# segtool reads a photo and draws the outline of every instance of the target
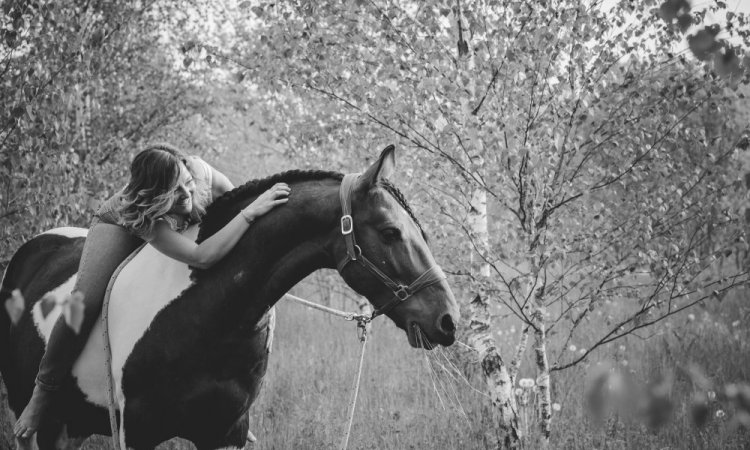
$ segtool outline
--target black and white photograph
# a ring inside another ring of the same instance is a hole
[[[747,450],[750,441],[750,0],[0,0],[0,450],[645,450]]]

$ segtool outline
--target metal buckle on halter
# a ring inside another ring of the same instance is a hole
[[[341,231],[342,235],[347,235],[352,233],[353,229],[353,221],[352,216],[347,214],[341,217]]]
[[[399,285],[397,289],[397,290],[394,291],[394,295],[401,301],[404,301],[410,297],[411,295],[408,290],[408,287],[403,285]]]

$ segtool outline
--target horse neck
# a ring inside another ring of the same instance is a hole
[[[246,320],[256,320],[291,288],[309,274],[321,268],[334,267],[330,235],[338,223],[340,212],[338,197],[339,180],[322,180],[314,182],[299,182],[291,185],[292,193],[288,203],[274,209],[255,223],[227,257],[210,269],[218,279],[237,286],[239,291],[245,292],[244,301],[247,307]]]

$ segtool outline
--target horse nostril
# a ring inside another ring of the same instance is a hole
[[[450,334],[454,333],[456,331],[456,327],[450,314],[444,314],[440,321],[440,329],[444,332]]]

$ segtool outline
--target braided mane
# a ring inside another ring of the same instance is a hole
[[[317,170],[290,170],[261,179],[251,180],[222,195],[209,205],[200,227],[197,242],[200,243],[215,233],[239,213],[242,201],[254,196],[259,195],[277,183],[291,183],[299,181],[316,180],[330,178],[338,180],[343,179],[343,174],[337,172]]]
[[[415,223],[419,229],[425,240],[427,241],[427,237],[421,225],[410,206],[408,204],[403,194],[396,186],[391,183],[388,179],[383,178],[379,180],[378,185],[382,187],[394,197],[402,207],[409,215]]]

